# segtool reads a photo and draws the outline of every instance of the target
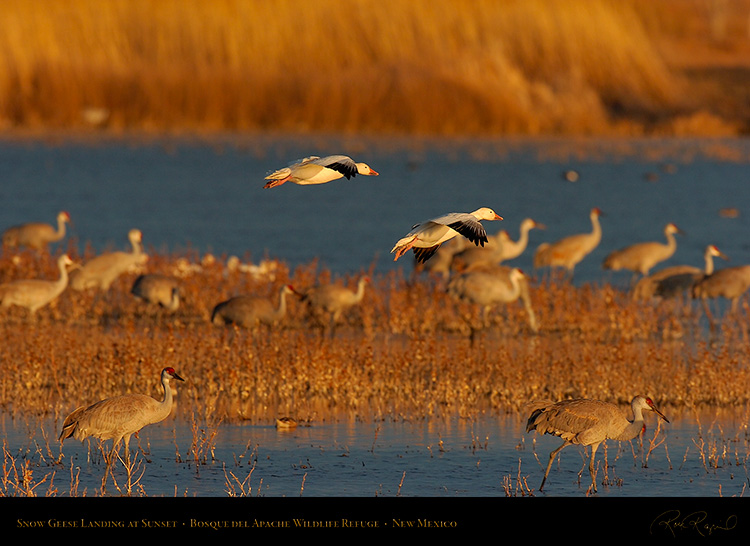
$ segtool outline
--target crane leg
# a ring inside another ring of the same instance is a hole
[[[595,465],[594,467],[595,459],[595,455],[599,444],[591,445],[592,451],[589,466],[590,476],[591,474],[592,485],[594,492],[597,492],[596,480],[595,475]]]
[[[566,440],[561,446],[554,450],[550,454],[549,459],[542,482],[538,491],[542,491],[547,478],[551,468],[553,462],[558,453],[565,447],[571,443]]]

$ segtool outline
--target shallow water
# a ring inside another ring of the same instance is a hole
[[[166,497],[433,497],[458,498],[519,496],[584,497],[589,484],[587,451],[577,446],[566,447],[551,471],[543,493],[538,490],[549,453],[561,443],[556,437],[527,434],[519,416],[496,417],[484,416],[473,419],[426,420],[418,422],[330,422],[281,431],[272,426],[222,424],[201,429],[198,439],[211,438],[206,449],[191,450],[193,434],[190,424],[173,419],[144,429],[139,437],[142,450],[137,456],[140,479],[131,494]],[[647,417],[648,430],[642,448],[639,442],[609,442],[597,452],[598,497],[717,497],[745,496],[748,485],[748,457],[750,453],[746,413],[721,412],[717,414],[675,415],[655,433],[656,420]],[[60,465],[53,465],[35,453],[35,446],[45,445],[43,430],[54,431],[54,423],[12,423],[6,418],[4,432],[10,454],[20,459],[31,458],[36,479],[53,472],[59,496],[98,496],[105,466],[97,442],[66,440]],[[126,474],[121,463],[114,472],[121,489],[108,485],[108,493],[116,496],[125,492]],[[59,456],[59,445],[53,442],[52,453]]]

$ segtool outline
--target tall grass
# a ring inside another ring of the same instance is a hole
[[[0,120],[5,126],[36,129],[85,127],[85,113],[94,108],[105,110],[105,124],[112,130],[244,130],[438,133],[443,134],[500,133],[639,133],[684,109],[682,82],[667,68],[631,3],[612,0],[471,0],[352,0],[348,1],[260,0],[41,0],[5,0],[0,19]]]

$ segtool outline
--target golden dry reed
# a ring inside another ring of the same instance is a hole
[[[692,29],[696,17],[703,25],[692,35],[703,36],[705,6],[700,2],[678,1],[679,20],[659,3],[630,0],[409,0],[315,0],[108,0],[4,0],[0,28],[0,127],[39,130],[105,126],[114,131],[194,131],[245,130],[468,134],[639,134],[652,131],[666,134],[730,130],[731,125],[697,109],[681,77],[668,67],[657,43],[665,32],[680,35]]]
[[[648,393],[662,407],[692,409],[747,406],[748,354],[747,316],[725,318],[712,334],[704,325],[698,305],[678,307],[633,301],[623,292],[608,285],[574,287],[562,282],[536,279],[531,296],[541,329],[537,335],[529,330],[521,304],[499,309],[493,314],[491,327],[470,338],[469,321],[477,321],[479,309],[452,301],[438,285],[427,279],[404,279],[400,273],[374,274],[363,301],[331,335],[310,324],[301,301],[291,297],[289,314],[279,326],[253,331],[212,325],[209,318],[214,304],[239,293],[275,296],[283,282],[303,290],[318,282],[339,282],[354,287],[356,275],[338,278],[313,263],[290,272],[282,263],[273,279],[253,279],[245,273],[227,270],[224,259],[204,263],[200,272],[185,273],[184,263],[198,263],[198,257],[150,254],[149,271],[180,275],[183,303],[175,314],[147,306],[128,293],[136,273],[121,277],[107,293],[81,293],[68,289],[52,306],[41,309],[33,319],[21,308],[2,310],[0,356],[0,406],[6,414],[48,416],[59,424],[67,413],[78,406],[121,393],[142,392],[160,398],[159,373],[164,366],[173,366],[187,382],[178,386],[176,414],[210,426],[243,420],[271,425],[277,417],[289,416],[301,423],[357,419],[366,421],[461,417],[518,412],[528,400],[542,398],[590,397],[626,404],[635,394]],[[0,281],[38,276],[55,277],[54,257],[25,253],[0,259]],[[204,452],[210,456],[210,433]]]

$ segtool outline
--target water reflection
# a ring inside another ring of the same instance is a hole
[[[191,497],[259,496],[268,497],[427,497],[584,496],[588,485],[587,450],[569,446],[553,466],[544,493],[537,492],[549,452],[560,444],[559,438],[524,433],[524,421],[518,414],[460,419],[429,419],[413,422],[362,422],[355,419],[315,424],[281,432],[272,426],[222,424],[197,430],[194,425],[178,418],[143,430],[139,442],[143,451],[136,459],[142,474],[133,495]],[[597,458],[600,497],[680,496],[691,497],[744,496],[749,481],[747,465],[750,449],[747,426],[749,409],[703,411],[698,414],[685,410],[668,414],[671,422],[656,433],[652,420],[643,442],[608,442]],[[53,441],[54,422],[26,423],[6,417],[2,420],[6,454],[19,462],[31,460],[35,480],[53,476],[58,496],[98,496],[105,465],[95,442],[65,443],[60,464],[53,464],[59,455],[59,445]],[[114,473],[122,485],[125,472],[119,467]],[[108,493],[117,495],[117,489],[109,486]],[[38,495],[48,486],[42,482]]]

